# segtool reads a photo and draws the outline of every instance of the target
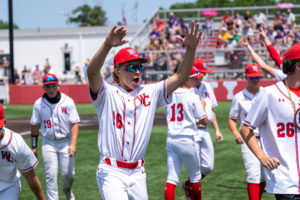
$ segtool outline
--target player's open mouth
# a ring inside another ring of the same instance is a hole
[[[135,78],[132,80],[136,83],[139,83],[139,78]]]

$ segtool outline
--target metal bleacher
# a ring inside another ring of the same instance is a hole
[[[241,51],[245,55],[243,60],[238,66],[232,66],[231,63],[226,62],[224,58],[224,53],[230,49],[218,48],[217,47],[217,41],[221,19],[224,15],[226,11],[230,11],[233,17],[235,12],[239,12],[242,16],[247,10],[254,13],[259,9],[267,16],[267,24],[271,23],[275,14],[279,9],[274,6],[255,6],[251,7],[242,7],[220,8],[201,8],[187,9],[165,10],[158,10],[148,19],[130,42],[130,46],[134,47],[139,46],[139,52],[143,54],[152,53],[164,53],[167,55],[177,52],[184,53],[184,50],[144,50],[140,49],[144,49],[149,39],[148,35],[152,30],[152,25],[156,16],[158,16],[166,22],[168,21],[169,13],[172,12],[177,16],[184,16],[185,13],[187,17],[183,17],[184,21],[188,23],[192,20],[199,22],[201,26],[205,19],[205,16],[201,14],[202,11],[208,9],[212,9],[219,12],[218,16],[214,17],[214,25],[210,34],[205,34],[201,40],[196,51],[196,57],[204,58],[209,67],[213,69],[213,73],[209,74],[208,79],[231,79],[242,78],[245,66],[249,61],[248,50],[246,48],[239,48],[231,49],[233,51]],[[148,78],[152,76],[156,76],[158,80],[165,78],[173,73],[168,66],[167,70],[159,71],[153,70],[153,67],[150,66],[146,72]],[[256,49],[261,57],[265,59],[269,64],[273,65],[274,63],[269,56],[266,49]],[[300,12],[294,12],[296,18],[300,18]],[[295,5],[295,8],[300,8],[300,5]],[[285,49],[281,49],[283,52]]]

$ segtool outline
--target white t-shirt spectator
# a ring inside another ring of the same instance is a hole
[[[262,24],[267,20],[266,16],[262,13],[258,14],[256,14],[254,15],[254,19],[257,24]]]

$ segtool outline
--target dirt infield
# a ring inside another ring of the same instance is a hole
[[[26,138],[27,137],[30,135],[30,119],[28,118],[20,118],[16,119],[8,119],[6,125],[6,127],[16,132],[21,134],[22,136]],[[79,124],[79,128],[82,130],[83,129],[98,129],[98,124],[97,115],[95,114],[91,114],[87,115],[80,115],[80,118],[81,120]],[[165,114],[156,114],[154,121],[154,126],[158,126],[165,125],[168,123],[166,123]]]

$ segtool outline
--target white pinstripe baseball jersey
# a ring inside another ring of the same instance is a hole
[[[278,158],[281,164],[277,169],[270,171],[264,168],[267,185],[267,192],[278,194],[300,194],[300,175],[299,150],[300,141],[299,136],[300,130],[294,125],[294,111],[289,100],[287,89],[283,81],[281,81],[271,86],[267,87],[258,95],[253,104],[244,123],[249,126],[249,128],[253,130],[257,127],[259,127],[260,131],[262,149],[265,151],[268,156]],[[299,98],[295,93],[291,92],[293,102],[298,110],[300,102]]]
[[[91,96],[91,99],[97,111],[99,125],[98,142],[98,146],[101,156],[117,159],[117,160],[136,161],[143,159],[147,148],[153,124],[156,107],[168,104],[166,82],[163,81],[155,84],[141,85],[135,90],[129,92],[117,85],[109,85],[105,81],[102,88],[99,92],[95,101]]]
[[[172,103],[168,104],[169,105],[164,106],[165,111],[168,125],[168,136],[177,135],[195,135],[197,132],[196,119],[200,120],[206,117],[206,114],[203,109],[199,96],[195,94],[193,89],[179,88],[172,93]]]
[[[0,192],[11,186],[15,184],[19,184],[20,178],[20,174],[17,168],[22,172],[26,172],[31,170],[31,169],[35,168],[38,163],[38,161],[31,150],[27,145],[21,136],[6,128],[4,128],[5,133],[4,136],[0,142]]]
[[[49,103],[46,98],[42,97],[36,100],[34,104],[31,120],[31,125],[41,125],[41,132],[44,137],[50,140],[59,140],[67,138],[70,138],[71,134],[70,133],[70,124],[76,123],[80,121],[78,113],[75,105],[73,100],[65,94],[61,93],[61,98],[59,102],[55,104]]]

